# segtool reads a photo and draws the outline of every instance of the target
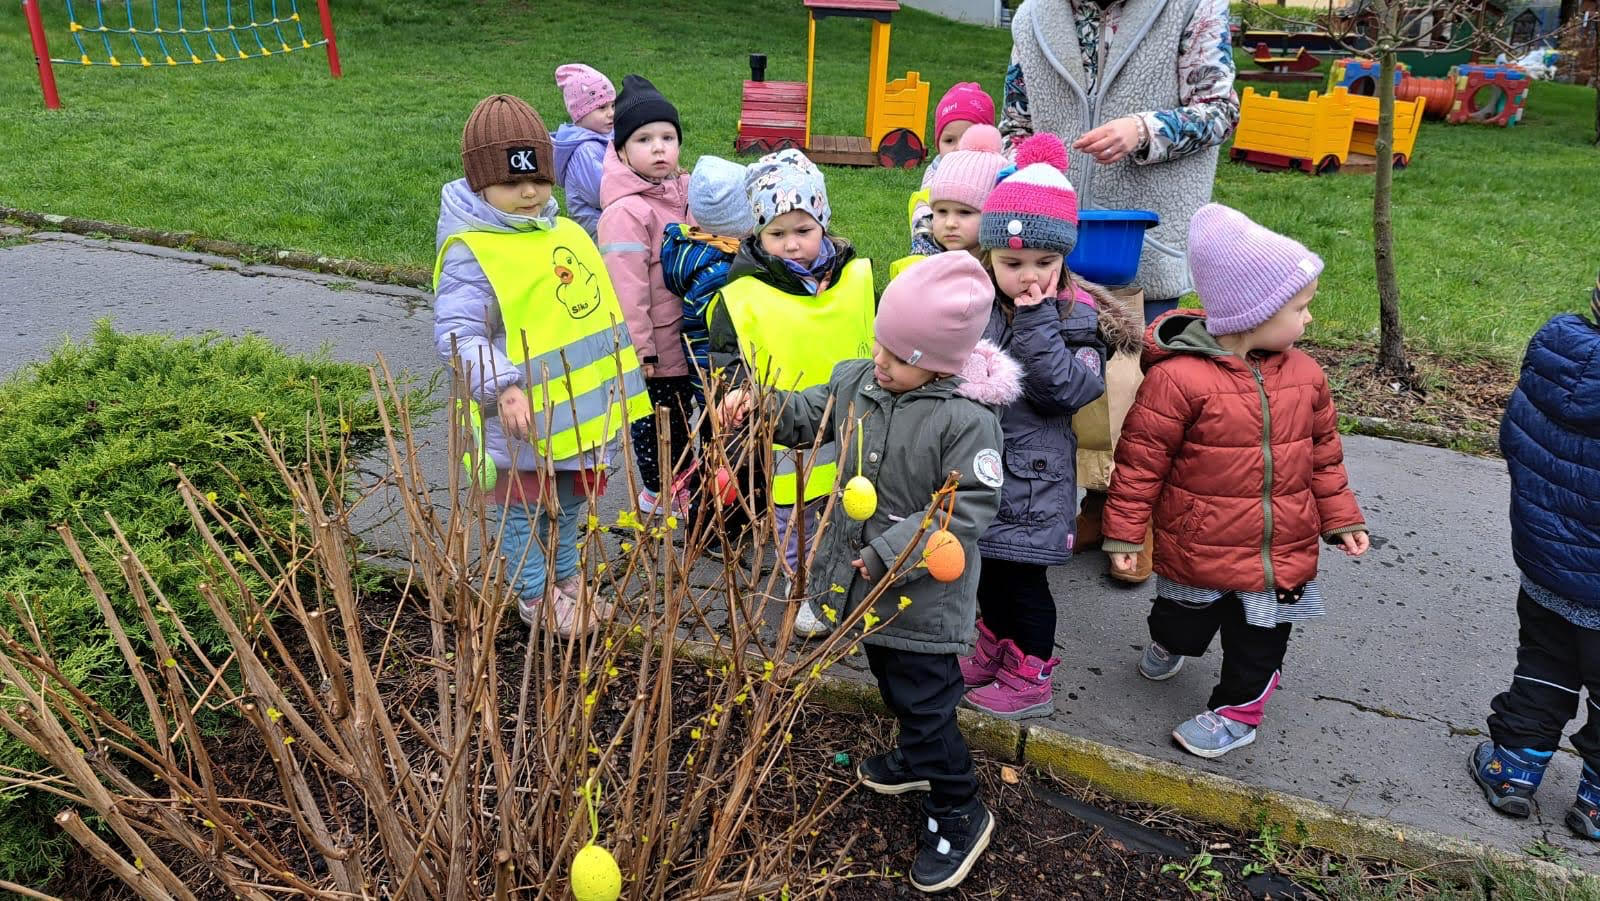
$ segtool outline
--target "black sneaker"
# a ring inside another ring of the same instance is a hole
[[[865,787],[879,794],[895,795],[916,791],[930,791],[930,780],[916,778],[909,768],[900,750],[895,749],[864,759],[857,765],[857,772]]]
[[[936,893],[955,888],[967,877],[978,858],[988,846],[994,827],[993,815],[975,798],[965,804],[941,815],[928,814],[927,829],[920,835],[920,846],[909,875],[913,887],[925,893]]]

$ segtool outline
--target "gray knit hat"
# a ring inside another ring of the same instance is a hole
[[[699,158],[690,177],[688,193],[688,209],[699,228],[717,235],[742,238],[755,232],[755,217],[744,187],[746,166],[716,156],[704,155]]]
[[[822,172],[798,149],[786,149],[762,156],[747,168],[745,187],[754,216],[756,229],[762,228],[781,215],[796,210],[808,211],[826,230],[831,219],[831,211]]]

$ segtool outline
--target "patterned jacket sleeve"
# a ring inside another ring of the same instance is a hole
[[[1149,137],[1148,144],[1131,155],[1136,164],[1153,164],[1177,159],[1225,142],[1233,132],[1239,117],[1239,101],[1232,87],[1236,71],[1228,26],[1228,0],[1203,0],[1197,5],[1180,41],[1177,61],[1180,106],[1170,109],[1138,113]],[[1008,74],[1007,95],[1009,99],[1010,79]]]
[[[1034,134],[1024,74],[1014,49],[1004,79],[1002,112],[999,127],[1003,140],[1003,152],[1010,158],[1016,145]]]

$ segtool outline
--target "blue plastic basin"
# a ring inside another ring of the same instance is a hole
[[[1145,231],[1159,222],[1158,213],[1144,210],[1080,210],[1077,243],[1068,258],[1068,266],[1072,272],[1092,282],[1107,286],[1122,286],[1133,282],[1138,271]]]

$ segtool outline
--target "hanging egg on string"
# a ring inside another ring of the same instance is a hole
[[[965,566],[965,553],[962,544],[952,532],[941,528],[929,534],[923,556],[923,561],[933,579],[942,582],[954,582],[962,576]]]
[[[608,850],[598,844],[590,843],[580,850],[574,858],[571,868],[571,890],[576,901],[615,901],[619,898],[622,887],[622,877],[616,860]]]
[[[878,500],[873,483],[861,474],[851,478],[845,486],[842,499],[843,508],[847,516],[853,520],[864,521],[871,518],[876,510]]]

